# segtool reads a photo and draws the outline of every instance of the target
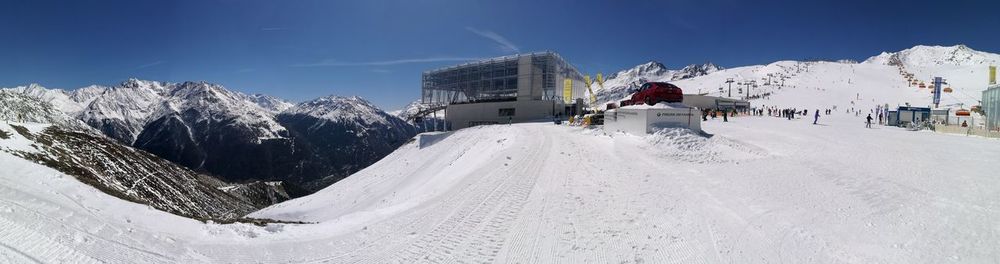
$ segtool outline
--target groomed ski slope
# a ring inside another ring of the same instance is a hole
[[[451,262],[550,263],[990,263],[1000,262],[1000,179],[994,174],[1000,166],[1000,143],[996,140],[881,127],[865,129],[860,118],[845,114],[822,117],[818,126],[807,120],[787,120],[769,117],[736,118],[727,123],[712,120],[703,125],[710,138],[675,129],[644,137],[542,123],[476,127],[445,134],[423,135],[374,165],[315,194],[270,207],[251,216],[311,222],[315,224],[272,224],[262,227],[245,224],[205,224],[113,198],[52,170],[0,152],[0,263],[98,263],[428,263]]]

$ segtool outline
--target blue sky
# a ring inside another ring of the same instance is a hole
[[[266,93],[298,102],[326,95],[360,95],[390,111],[418,98],[421,71],[473,59],[553,49],[586,73],[610,73],[655,59],[672,68],[709,61],[725,67],[767,63],[784,59],[863,59],[885,51],[896,51],[919,44],[944,45],[964,44],[978,50],[1000,53],[1000,1],[722,1],[710,0],[656,1],[474,1],[227,1],[209,0],[187,1],[56,1],[0,0],[0,88],[36,82],[48,87],[73,89],[91,84],[114,85],[130,77],[166,81],[205,80],[247,93]]]

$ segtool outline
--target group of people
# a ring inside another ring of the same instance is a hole
[[[720,109],[706,109],[702,111],[703,121],[707,121],[710,116],[713,120],[720,116],[723,118],[723,122],[728,122],[728,117],[734,117],[738,114],[757,116],[769,116],[783,118],[790,120],[796,119],[797,116],[808,116],[812,111],[813,124],[818,124],[818,120],[821,115],[830,115],[838,108],[835,106],[823,110],[817,109],[811,111],[807,109],[787,108],[780,108],[776,106],[763,106],[759,108],[755,107],[751,108],[719,110]],[[885,124],[887,120],[884,115],[885,110],[880,106],[875,109],[872,109],[865,119],[867,128],[871,128],[872,123],[877,120],[878,124]],[[851,108],[846,110],[849,113],[854,112],[857,116],[863,111],[860,109]]]
[[[702,111],[703,121],[708,121],[708,116],[715,120],[719,116],[723,117],[723,122],[728,122],[728,117],[735,117],[738,111],[735,109],[720,110],[718,109],[706,109]]]

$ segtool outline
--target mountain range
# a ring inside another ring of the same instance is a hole
[[[94,85],[73,90],[49,89],[36,84],[2,89],[6,93],[23,95],[51,105],[68,120],[79,121],[120,143],[146,151],[195,171],[210,174],[228,182],[280,181],[309,190],[322,188],[378,160],[415,134],[414,127],[360,98],[330,96],[296,104],[268,95],[249,95],[230,90],[220,85],[204,82],[187,82],[175,83],[130,79],[114,86]]]

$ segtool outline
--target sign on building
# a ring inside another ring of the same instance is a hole
[[[934,77],[934,81],[933,83],[934,87],[933,102],[936,108],[939,105],[941,97],[941,90],[943,85],[943,81],[942,77]]]
[[[563,99],[565,104],[570,104],[572,99],[572,86],[573,88],[572,79],[564,79]]]
[[[989,85],[993,85],[996,84],[996,71],[997,67],[995,66],[990,66],[989,69]]]

